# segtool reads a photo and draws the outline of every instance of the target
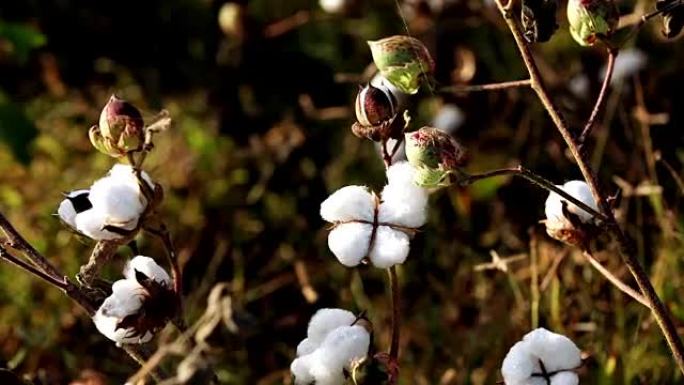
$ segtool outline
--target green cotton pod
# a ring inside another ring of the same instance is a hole
[[[451,173],[452,174],[465,164],[466,158],[464,149],[455,139],[448,134],[438,129],[431,127],[423,127],[417,131],[406,134],[406,144],[405,149],[407,158],[410,164],[417,170],[414,182],[422,187],[438,187],[447,186],[452,183]]]
[[[569,0],[567,7],[567,15],[569,23],[571,35],[576,42],[582,46],[592,46],[601,38],[606,38],[613,34],[617,26],[619,19],[618,11],[612,0]]]
[[[414,177],[414,183],[419,186],[425,188],[431,188],[446,187],[452,185],[452,178],[449,177],[453,172],[453,170],[446,170],[440,167],[436,168],[418,167]]]
[[[429,52],[422,42],[417,39],[408,36],[400,35],[396,35],[375,41],[368,41],[375,65],[384,77],[395,87],[407,94],[415,94],[420,87],[422,80],[433,72],[434,68],[434,62]]]

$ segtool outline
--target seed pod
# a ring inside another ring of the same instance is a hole
[[[548,41],[558,28],[556,20],[557,0],[522,0],[521,21],[525,37],[528,42],[544,42]]]
[[[411,133],[406,133],[406,154],[409,161],[417,171],[415,178],[415,183],[423,187],[436,187],[451,185],[450,175],[466,164],[466,154],[464,148],[452,137],[448,134],[438,129],[430,127],[424,127],[419,130]]]
[[[382,84],[377,87],[370,84],[360,88],[356,98],[355,107],[357,122],[352,125],[352,132],[358,137],[370,139],[374,141],[382,141],[391,138],[399,138],[403,129],[404,119],[397,113],[397,99],[390,89]]]
[[[415,94],[418,90],[423,79],[434,71],[434,62],[429,52],[422,42],[412,37],[400,35],[395,35],[381,40],[368,42],[375,64],[384,77],[396,87],[403,92],[409,94]]]
[[[570,32],[575,41],[582,46],[589,46],[594,45],[599,38],[607,38],[611,36],[617,27],[619,16],[615,3],[611,0],[569,0],[567,7],[567,15],[570,27]]]

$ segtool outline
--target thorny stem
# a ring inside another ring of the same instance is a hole
[[[490,91],[503,90],[515,88],[531,87],[531,79],[525,79],[523,80],[509,81],[503,82],[480,85],[474,85],[454,86],[444,87],[439,90],[440,92],[451,93],[465,93],[469,92]]]
[[[614,70],[615,62],[618,51],[614,48],[608,47],[607,50],[608,52],[607,67],[602,86],[590,116],[586,124],[577,141],[581,147],[584,144],[590,133],[596,119],[600,111],[602,110],[604,103]]]
[[[605,215],[598,212],[586,204],[571,195],[551,182],[527,169],[521,166],[518,166],[513,168],[507,168],[499,169],[479,174],[464,174],[458,182],[459,182],[461,186],[466,186],[480,180],[503,175],[513,175],[522,177],[528,180],[542,188],[555,193],[561,196],[568,201],[572,203],[596,218],[603,220],[608,219]]]
[[[633,243],[629,240],[617,223],[607,199],[600,192],[596,178],[585,157],[580,151],[579,146],[572,135],[562,115],[551,99],[542,79],[529,47],[524,39],[519,26],[514,19],[510,9],[513,0],[504,5],[501,0],[495,0],[514,38],[532,81],[531,85],[559,131],[576,161],[581,172],[602,212],[606,217],[606,228],[617,240],[619,247],[619,251],[623,261],[635,279],[649,306],[666,340],[674,358],[681,372],[684,373],[684,346],[671,319],[667,310],[658,296],[647,274],[636,257]]]
[[[399,351],[400,327],[401,322],[400,307],[400,292],[396,270],[396,266],[391,266],[388,270],[390,285],[392,300],[392,330],[391,343],[389,351],[390,362],[397,363]]]
[[[644,297],[621,280],[606,268],[588,251],[583,252],[584,257],[588,260],[593,267],[607,279],[617,288],[621,291],[647,307],[649,307],[649,303],[647,301]]]

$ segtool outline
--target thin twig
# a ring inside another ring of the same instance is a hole
[[[501,3],[501,0],[495,0],[513,36],[530,75],[532,86],[566,143],[603,214],[607,217],[606,226],[608,231],[613,234],[618,243],[619,251],[623,261],[633,276],[646,299],[653,315],[657,322],[666,340],[680,371],[684,374],[684,347],[668,311],[658,296],[647,274],[636,257],[633,244],[626,236],[619,226],[608,202],[599,190],[598,183],[593,172],[572,135],[561,113],[551,99],[542,79],[529,47],[524,38],[519,26],[513,17],[510,8]]]
[[[392,265],[388,270],[392,302],[392,330],[391,343],[389,351],[390,362],[396,363],[398,359],[400,334],[401,315],[400,308],[400,292],[397,274],[396,271],[396,266]]]
[[[480,180],[503,175],[513,175],[522,177],[547,190],[555,193],[561,196],[568,201],[572,203],[593,216],[601,220],[605,220],[607,217],[571,195],[551,182],[527,169],[521,166],[519,166],[512,168],[507,168],[494,170],[479,174],[468,174],[462,175],[459,181],[461,186],[466,186]]]
[[[6,235],[8,240],[8,245],[15,249],[24,253],[31,262],[46,273],[54,277],[61,277],[62,275],[51,263],[28,242],[23,238],[5,216],[0,212],[0,227]]]
[[[10,263],[22,269],[56,287],[62,290],[66,290],[67,286],[63,279],[59,279],[48,274],[29,263],[9,253],[6,248],[0,245],[0,257]]]
[[[588,260],[593,267],[607,279],[616,287],[621,291],[647,307],[649,307],[649,304],[644,297],[635,290],[625,283],[612,273],[606,268],[588,251],[583,252],[584,257]]]
[[[510,81],[495,83],[480,85],[472,85],[454,86],[444,87],[439,89],[440,92],[449,93],[466,93],[470,92],[491,91],[508,90],[506,89],[516,88],[531,87],[531,79],[526,79],[524,80]]]
[[[608,46],[607,50],[608,52],[607,67],[603,82],[601,89],[589,118],[585,126],[578,139],[579,146],[582,146],[585,142],[590,133],[596,119],[599,113],[603,108],[605,97],[611,81],[614,70],[615,62],[618,50]]]

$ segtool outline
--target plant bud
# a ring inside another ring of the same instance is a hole
[[[595,44],[598,39],[609,37],[615,30],[618,24],[619,16],[616,6],[612,0],[569,0],[567,7],[567,15],[570,27],[570,33],[577,43],[583,46],[590,46]]]
[[[465,150],[455,139],[448,134],[438,129],[430,127],[423,127],[420,130],[406,134],[406,155],[409,162],[417,170],[414,182],[420,186],[425,187],[434,187],[447,186],[451,184],[450,175],[464,165],[466,161]]]
[[[138,109],[129,103],[112,95],[108,102],[102,110],[99,121],[99,127],[92,127],[89,133],[91,142],[96,149],[113,157],[120,157],[125,155],[129,151],[139,149],[142,145],[144,141],[144,125],[142,117]]]
[[[424,77],[432,73],[434,69],[434,63],[429,52],[422,42],[414,38],[401,35],[395,35],[381,40],[368,42],[375,64],[384,77],[396,87],[403,92],[409,94],[416,94]]]

